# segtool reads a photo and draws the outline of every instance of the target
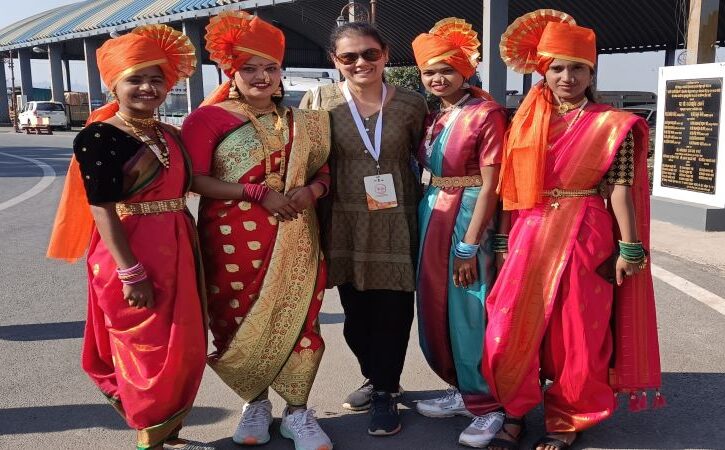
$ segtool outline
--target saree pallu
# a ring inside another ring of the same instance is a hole
[[[578,274],[584,279],[609,257],[616,244],[618,228],[611,211],[607,211],[601,197],[560,198],[555,207],[551,202],[541,202],[531,209],[519,211],[510,234],[509,256],[487,301],[489,323],[484,344],[485,353],[482,373],[487,376],[497,398],[507,409],[519,402],[534,373],[538,379],[538,359],[541,345],[559,296],[579,297],[579,304],[586,305],[587,298],[605,294],[601,286],[581,285],[574,293],[568,286],[576,286]],[[551,145],[548,154],[544,189],[591,189],[598,185],[611,165],[617,150],[630,130],[634,131],[636,152],[635,161],[636,173],[632,190],[638,234],[648,252],[649,248],[649,197],[646,167],[647,125],[634,115],[614,110],[602,104],[588,107],[574,126]],[[622,286],[607,289],[612,298],[601,298],[599,322],[582,325],[589,328],[612,322],[614,356],[609,375],[610,391],[630,391],[660,387],[660,371],[655,310],[650,266],[635,276],[626,278]],[[579,430],[592,425],[604,417],[593,415],[587,417],[570,417],[572,428]],[[607,368],[611,355],[598,355]],[[562,277],[567,277],[566,292],[561,292]]]
[[[419,205],[419,218],[420,242],[417,281],[417,301],[420,346],[430,366],[439,377],[460,390],[467,408],[475,415],[483,415],[499,407],[480,371],[482,351],[480,344],[483,340],[486,323],[484,303],[495,274],[494,257],[491,249],[495,218],[483,225],[478,252],[476,256],[478,280],[466,288],[454,286],[452,279],[455,245],[463,239],[470,224],[481,187],[442,188],[429,186]],[[450,113],[443,128],[435,137],[429,155],[423,144],[418,158],[434,176],[444,177],[480,175],[480,167],[477,171],[469,162],[477,160],[476,137],[491,112],[501,108],[494,103],[476,100]],[[501,141],[503,137],[503,126],[500,135]]]
[[[180,427],[184,417],[191,407],[201,381],[206,359],[206,342],[204,297],[198,288],[202,284],[195,226],[188,210],[157,214],[123,216],[121,222],[133,254],[143,264],[154,287],[154,306],[150,308],[132,308],[123,297],[122,286],[116,274],[117,264],[96,229],[92,235],[87,258],[89,300],[82,354],[82,368],[131,426],[139,431],[138,448],[147,448],[158,444]],[[131,203],[180,198],[187,192],[190,180],[189,164],[173,136],[165,132],[169,150],[170,166],[167,170],[157,164],[142,169],[137,185],[123,202]]]
[[[216,351],[209,359],[209,363],[224,382],[246,401],[251,401],[271,386],[291,405],[302,405],[306,402],[324,350],[317,319],[323,297],[326,280],[326,268],[320,248],[317,218],[313,208],[306,210],[294,221],[279,222],[260,204],[243,201],[227,201],[204,198],[200,206],[199,225],[204,250],[204,263],[207,274],[210,318]],[[271,154],[271,172],[279,171],[281,151],[288,152],[284,192],[305,185],[325,163],[329,154],[329,119],[325,112],[292,110],[287,113],[287,125],[284,130],[286,148]],[[265,173],[264,150],[251,123],[246,123],[230,133],[217,145],[213,158],[212,177],[231,183],[263,182]],[[268,115],[259,118],[264,126],[273,131],[276,116]]]

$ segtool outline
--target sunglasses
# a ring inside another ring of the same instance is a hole
[[[371,48],[363,51],[359,53],[355,52],[348,52],[335,55],[335,59],[339,62],[344,65],[350,65],[356,63],[360,57],[369,62],[374,62],[380,60],[383,56],[383,50],[375,48]]]

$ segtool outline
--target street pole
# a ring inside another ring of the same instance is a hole
[[[376,14],[377,0],[370,0],[371,14],[371,22],[369,22],[373,25],[375,25],[376,21]]]
[[[9,65],[11,73],[11,105],[13,116],[12,120],[15,132],[19,132],[18,125],[17,98],[15,90],[14,67],[14,62],[13,57],[12,50],[9,50]]]

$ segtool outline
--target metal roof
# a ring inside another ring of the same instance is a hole
[[[144,24],[176,22],[189,18],[206,17],[216,14],[223,9],[255,9],[272,5],[276,5],[295,0],[87,0],[59,7],[36,15],[0,30],[0,50],[31,47],[36,45],[109,33],[113,31],[120,31]]]
[[[213,15],[224,9],[241,9],[256,10],[263,17],[274,22],[288,33],[288,47],[298,47],[287,54],[286,63],[297,66],[310,58],[304,52],[322,53],[340,10],[347,0],[87,0],[51,10],[23,20],[0,31],[0,50],[29,47],[52,42],[67,41],[131,28],[141,24],[162,22],[167,23],[196,18],[204,23]],[[684,34],[689,0],[509,0],[509,22],[526,12],[541,8],[555,8],[570,13],[580,25],[591,27],[596,31],[600,53],[635,52],[676,48],[683,48],[685,39]],[[440,18],[451,16],[463,17],[471,21],[478,30],[482,27],[482,0],[378,0],[377,24],[391,46],[391,65],[409,64],[413,61],[410,43],[417,34],[427,30]],[[718,43],[725,46],[725,6],[719,10]],[[72,53],[72,43],[67,43],[66,53]]]

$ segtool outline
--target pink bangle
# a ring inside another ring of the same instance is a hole
[[[137,262],[137,264],[131,267],[125,269],[121,269],[119,268],[116,270],[118,275],[121,276],[131,275],[139,273],[146,271],[145,270],[143,266],[140,262]]]
[[[248,201],[252,201],[256,203],[261,203],[269,192],[269,188],[265,185],[258,184],[254,183],[246,183],[243,187],[243,194],[242,199]]]
[[[123,279],[122,278],[121,283],[125,285],[133,285],[139,283],[148,279],[148,275],[144,272],[141,276],[131,279]]]

